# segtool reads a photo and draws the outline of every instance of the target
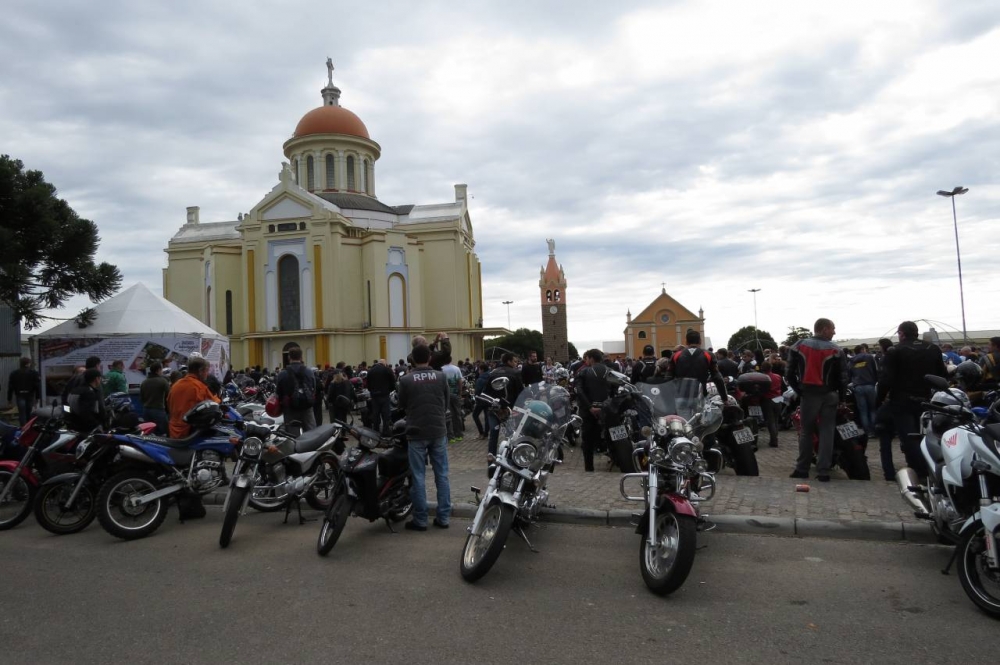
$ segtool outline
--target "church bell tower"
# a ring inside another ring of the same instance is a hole
[[[555,260],[555,240],[547,239],[549,253],[547,265],[541,270],[539,283],[541,299],[544,354],[555,361],[565,363],[569,362],[569,354],[566,309],[566,279],[562,267]]]

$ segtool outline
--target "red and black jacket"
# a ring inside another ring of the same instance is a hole
[[[843,397],[849,382],[848,378],[846,357],[842,349],[833,342],[816,337],[811,337],[797,342],[790,348],[786,379],[789,384],[797,393],[808,392],[825,392],[836,391]]]

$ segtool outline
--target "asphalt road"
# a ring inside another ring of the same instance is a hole
[[[0,663],[390,663],[668,663],[672,662],[863,663],[990,662],[1000,653],[1000,624],[979,613],[963,593],[956,577],[939,574],[949,550],[934,546],[830,540],[704,534],[692,573],[683,589],[665,599],[647,592],[638,572],[638,537],[625,528],[550,526],[534,533],[537,555],[513,538],[494,569],[474,586],[459,577],[458,562],[468,522],[455,521],[451,529],[392,534],[382,525],[352,520],[328,559],[314,553],[319,524],[282,525],[280,515],[253,514],[241,520],[229,550],[217,548],[221,511],[212,509],[204,521],[179,524],[174,513],[154,537],[126,544],[111,538],[96,524],[76,536],[54,537],[30,522],[0,536],[0,563],[5,587],[0,595]]]

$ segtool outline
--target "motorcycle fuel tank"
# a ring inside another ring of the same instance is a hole
[[[941,450],[944,460],[944,468],[942,472],[943,481],[952,485],[962,486],[964,478],[968,478],[972,472],[972,458],[974,450],[970,437],[974,435],[961,427],[946,431],[941,440]]]

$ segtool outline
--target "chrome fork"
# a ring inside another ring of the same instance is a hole
[[[36,446],[33,445],[26,453],[12,473],[11,482],[7,483],[0,494],[0,504],[2,504],[7,498],[11,491],[15,481],[21,476],[21,472],[33,457],[36,451]]]
[[[650,547],[656,547],[657,542],[656,533],[656,524],[657,514],[656,503],[658,496],[658,470],[654,464],[649,464],[649,470],[647,494],[649,506],[649,523],[647,541]]]

